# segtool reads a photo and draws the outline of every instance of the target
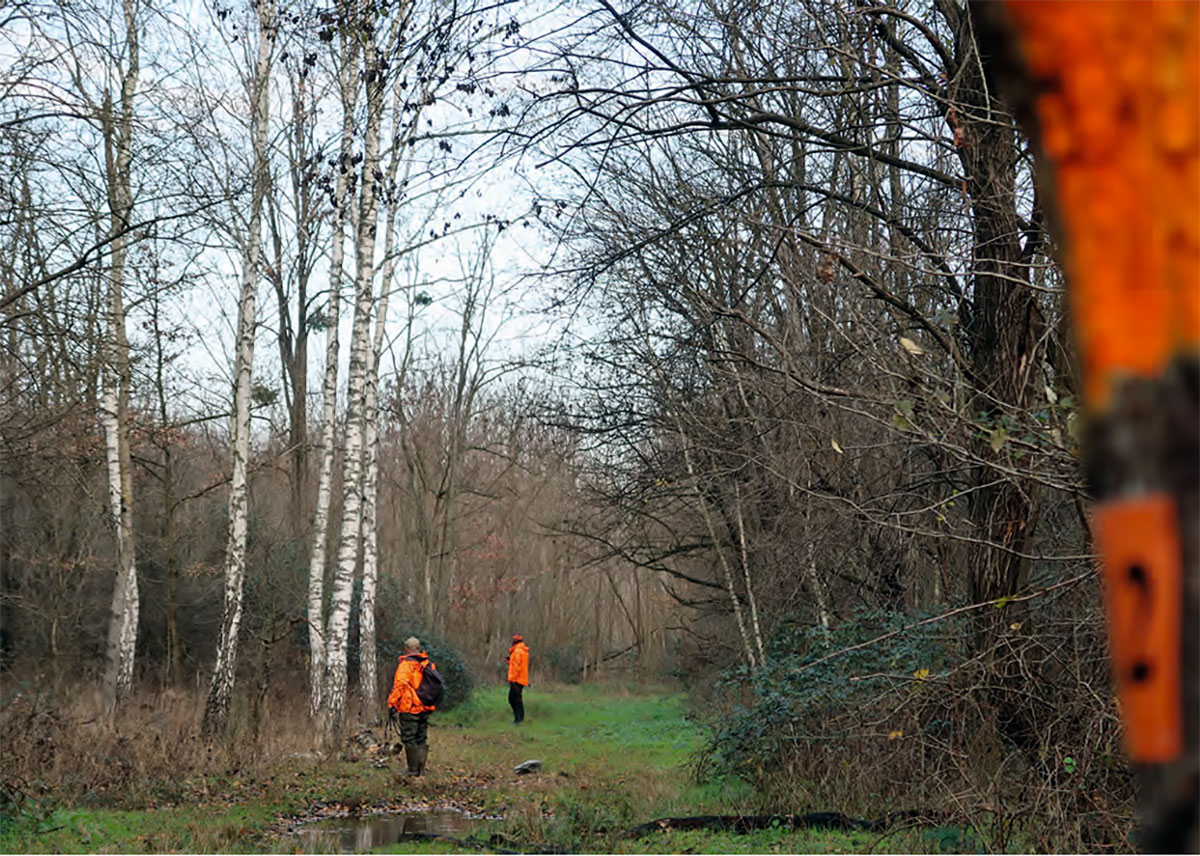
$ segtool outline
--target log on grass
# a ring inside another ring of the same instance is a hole
[[[792,829],[808,827],[835,829],[849,831],[855,830],[880,831],[886,827],[885,821],[855,819],[839,812],[820,812],[816,813],[782,815],[712,815],[656,819],[627,830],[627,835],[633,837],[645,835],[655,831],[701,829],[724,830],[745,833],[763,829],[780,827]]]

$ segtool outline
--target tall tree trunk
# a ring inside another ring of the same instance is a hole
[[[977,391],[972,411],[998,421],[1006,412],[1028,407],[1039,375],[1042,316],[1034,291],[1029,285],[1029,265],[1021,246],[1021,223],[1017,209],[1015,165],[1018,159],[1016,128],[996,96],[995,82],[985,77],[985,57],[981,57],[969,13],[956,11],[961,56],[957,83],[950,92],[951,100],[964,107],[952,121],[974,221],[973,298],[968,329]],[[980,602],[1010,595],[1020,589],[1028,576],[1027,548],[1038,516],[1039,494],[1034,482],[1003,476],[996,468],[980,467],[970,509],[979,539],[986,542],[971,565],[969,592],[973,601]],[[985,610],[985,623],[977,644],[987,646],[996,631],[1012,620],[1003,610]],[[984,440],[976,449],[983,459],[1001,462],[1010,453],[1000,442],[996,451]]]
[[[326,629],[325,678],[322,701],[321,738],[327,745],[340,729],[346,706],[348,633],[353,585],[360,544],[363,482],[364,394],[370,359],[375,247],[381,179],[378,175],[380,130],[382,115],[384,83],[379,71],[374,34],[367,36],[362,50],[367,113],[358,215],[355,223],[356,293],[348,379],[345,437],[343,448],[343,502],[339,544],[329,619]]]
[[[312,534],[307,601],[310,658],[309,679],[309,714],[314,720],[321,710],[325,660],[324,586],[329,516],[332,492],[338,376],[340,306],[342,289],[347,192],[351,170],[354,112],[358,92],[356,83],[357,61],[355,42],[347,41],[339,77],[339,84],[343,108],[343,124],[334,197],[334,222],[330,266],[330,292],[325,319],[326,346],[323,385],[323,416],[321,442],[322,453]]]
[[[379,432],[378,397],[379,371],[394,270],[396,230],[395,225],[397,200],[393,198],[389,204],[384,243],[385,258],[381,276],[380,295],[373,339],[369,354],[364,400],[364,422],[365,456],[363,484],[362,533],[363,545],[362,591],[360,605],[359,683],[361,708],[367,721],[375,722],[378,716],[378,692],[375,603],[378,574],[378,506]],[[394,145],[386,179],[389,187],[396,187],[396,178],[401,156],[408,148],[398,143]],[[402,100],[398,89],[395,96],[393,127],[398,127],[402,117]]]
[[[257,290],[263,207],[269,180],[266,149],[269,101],[269,86],[275,9],[267,2],[255,3],[258,26],[258,53],[250,88],[251,100],[252,182],[250,221],[243,249],[243,268],[238,311],[237,338],[235,347],[233,408],[230,425],[232,471],[228,507],[229,516],[224,576],[225,584],[222,622],[216,659],[203,719],[203,731],[210,736],[222,728],[227,720],[236,670],[238,636],[242,611],[248,524],[247,472],[250,443],[250,408]]]
[[[139,77],[138,23],[135,19],[134,0],[125,0],[123,7],[128,62],[122,80],[119,117],[114,117],[111,97],[106,91],[103,122],[112,243],[112,269],[109,283],[107,349],[101,410],[105,429],[110,511],[116,536],[117,570],[113,593],[102,696],[106,715],[112,716],[120,698],[132,688],[139,609],[139,597],[133,527],[133,489],[128,417],[130,373],[129,346],[126,332],[123,292],[127,239],[123,234],[130,221],[133,206],[131,180],[133,104]]]
[[[378,694],[375,607],[378,570],[377,519],[378,479],[378,452],[379,440],[377,394],[378,380],[378,362],[381,349],[386,315],[388,277],[384,276],[382,285],[383,293],[380,301],[374,341],[369,353],[363,411],[364,433],[364,469],[362,487],[362,580],[359,619],[359,683],[361,708],[367,721],[374,721],[378,715]]]

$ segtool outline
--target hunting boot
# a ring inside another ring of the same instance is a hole
[[[420,752],[423,747],[412,744],[405,744],[404,748],[406,757],[407,769],[403,775],[407,777],[414,777],[420,775],[418,758]]]
[[[413,747],[416,751],[416,770],[415,775],[419,777],[424,775],[429,748],[427,744],[423,744]]]

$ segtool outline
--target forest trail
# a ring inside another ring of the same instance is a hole
[[[642,690],[611,686],[534,686],[526,693],[526,722],[513,727],[502,686],[478,690],[469,704],[433,716],[428,774],[417,781],[403,779],[404,758],[356,747],[353,739],[338,759],[317,760],[300,754],[271,763],[255,774],[180,781],[178,799],[119,809],[63,805],[36,817],[8,821],[0,837],[0,852],[337,852],[347,845],[306,833],[319,825],[347,830],[396,817],[436,816],[462,819],[450,829],[399,837],[395,843],[369,847],[372,852],[608,852],[612,853],[737,852],[866,852],[872,849],[937,850],[937,842],[926,833],[910,829],[892,837],[875,832],[769,828],[747,832],[706,829],[664,830],[630,835],[631,828],[663,817],[765,813],[752,790],[737,778],[697,781],[693,765],[704,745],[704,731],[687,717],[683,696],[664,690]],[[543,762],[540,772],[518,776],[512,768],[532,758]]]

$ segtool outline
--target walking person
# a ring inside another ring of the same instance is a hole
[[[506,658],[508,669],[509,694],[508,699],[514,715],[513,725],[520,724],[524,718],[524,709],[522,696],[523,690],[528,684],[529,650],[519,633],[512,637],[513,643]]]
[[[435,704],[425,704],[418,694],[418,688],[426,677],[426,666],[436,671],[427,654],[421,650],[421,642],[415,637],[409,637],[404,644],[405,652],[399,659],[392,690],[388,698],[389,718],[397,723],[406,756],[407,768],[406,776],[420,777],[424,774],[428,754],[427,735],[429,714],[435,710]],[[436,679],[440,685],[440,676]]]

